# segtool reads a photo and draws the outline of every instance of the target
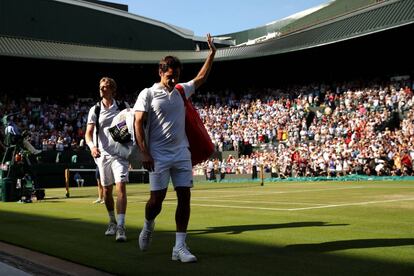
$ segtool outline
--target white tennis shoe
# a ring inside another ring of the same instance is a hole
[[[116,234],[117,226],[115,223],[109,223],[107,230],[105,231],[105,235],[108,236],[112,236]]]
[[[125,232],[125,227],[123,226],[117,226],[116,233],[116,241],[119,242],[125,242],[127,239]]]
[[[190,252],[186,244],[178,248],[174,247],[173,246],[172,256],[172,260],[176,261],[180,261],[184,263],[197,262],[197,258]]]
[[[139,240],[138,238],[139,243],[139,247],[141,251],[145,251],[148,250],[152,240],[152,234],[154,230],[155,224],[154,220],[149,228],[144,227],[141,231],[139,235]]]

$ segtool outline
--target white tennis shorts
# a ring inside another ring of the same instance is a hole
[[[129,182],[129,176],[128,169],[129,163],[126,159],[116,156],[103,155],[95,160],[99,170],[101,182],[102,186],[109,186],[115,183],[125,183]]]
[[[175,161],[173,160],[167,161],[154,161],[154,172],[149,173],[150,186],[150,190],[153,191],[163,190],[163,189],[167,188],[170,180],[172,181],[174,188],[179,187],[193,187],[193,183],[192,168],[191,160],[185,160]]]

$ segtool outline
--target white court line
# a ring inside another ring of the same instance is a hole
[[[386,200],[380,201],[375,201],[361,202],[351,203],[337,204],[318,206],[313,207],[293,208],[276,208],[260,207],[240,206],[226,205],[222,205],[202,204],[194,203],[190,204],[193,206],[208,207],[224,208],[233,209],[243,209],[260,210],[283,211],[295,211],[304,210],[317,209],[348,206],[364,205],[382,203],[395,202],[406,201],[410,201],[414,200],[414,198],[407,198],[405,199]],[[164,204],[172,205],[177,203],[173,202],[164,202]]]
[[[289,209],[292,210],[304,210],[311,209],[330,208],[334,207],[351,206],[364,205],[382,203],[395,202],[406,201],[410,201],[414,200],[414,198],[407,198],[403,199],[385,200],[380,201],[376,201],[360,202],[353,203],[335,204],[328,205],[322,206],[308,207]]]
[[[193,196],[192,195],[192,200],[196,200],[221,201],[217,198],[228,198],[250,196],[262,195],[277,194],[285,194],[296,193],[309,192],[332,191],[337,190],[354,189],[365,188],[362,186],[349,186],[351,187],[336,188],[328,189],[330,188],[313,189],[309,189],[290,191],[266,191],[258,193],[252,193],[238,194],[234,193],[230,195],[215,196],[213,197],[209,196],[205,197],[200,197],[196,196],[197,193],[192,192]],[[293,204],[323,205],[325,204],[307,203],[290,203]],[[168,196],[164,199],[169,200],[173,200],[177,197],[168,197]],[[259,202],[257,201],[250,201],[252,202],[245,201],[245,203],[257,203]],[[224,202],[228,202],[232,200],[223,200]],[[267,203],[267,202],[263,202],[261,201],[258,203]],[[134,197],[135,199],[135,196],[131,196],[129,197]],[[239,201],[240,202],[243,203],[243,201]],[[270,203],[275,203],[273,202],[269,202]],[[284,203],[287,204],[291,204],[289,203]],[[239,202],[235,201],[233,202]]]
[[[191,203],[191,206],[210,207],[224,208],[233,209],[245,209],[262,210],[266,210],[281,211],[285,211],[290,209],[280,208],[274,208],[258,207],[240,206],[219,205],[203,204],[197,204]],[[166,204],[170,205],[174,204],[175,205],[177,203],[169,202],[165,202],[162,204]]]
[[[231,197],[252,196],[260,195],[279,194],[288,194],[293,193],[312,192],[329,191],[340,190],[355,189],[366,188],[362,186],[352,186],[350,187],[336,188],[328,189],[330,188],[313,189],[309,189],[290,191],[266,191],[258,193],[235,194],[229,195],[220,196],[208,197],[196,197],[199,199],[207,199],[226,198]],[[195,194],[194,191],[193,194]]]
[[[211,197],[212,196],[203,197],[199,197],[195,195],[198,193],[194,193],[196,190],[192,192],[193,195],[191,201],[197,200],[202,201],[202,200],[215,201],[231,202],[250,203],[269,203],[271,204],[276,202],[251,201],[252,202],[246,201],[219,200],[218,198],[228,198],[250,196],[262,195],[277,194],[288,194],[293,193],[312,192],[329,191],[340,190],[351,189],[355,189],[366,188],[363,186],[347,186],[349,187],[335,188],[331,188],[309,189],[290,191],[266,191],[258,193],[252,193],[248,192],[244,194],[238,194],[234,193],[231,195],[223,195]],[[314,205],[324,205],[326,204],[308,203],[281,203],[284,204],[293,204]],[[173,200],[177,197],[170,197],[166,196],[165,200]],[[142,199],[140,198],[133,198],[136,199]],[[285,208],[280,210],[286,210]],[[147,200],[148,197],[144,199]]]
[[[255,201],[241,200],[217,199],[216,200],[212,199],[201,199],[197,197],[198,198],[193,198],[190,200],[195,201],[204,201],[223,202],[227,202],[246,203],[251,203],[258,204],[256,203],[265,204],[271,204],[298,205],[324,205],[326,204],[310,203],[291,202],[281,201]]]

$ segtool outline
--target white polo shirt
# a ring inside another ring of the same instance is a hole
[[[113,100],[113,104],[107,109],[101,102],[101,106],[99,118],[99,125],[100,127],[98,135],[99,139],[98,140],[99,149],[102,155],[116,155],[116,153],[113,146],[112,148],[109,143],[109,138],[110,134],[108,129],[111,125],[113,118],[120,112],[117,105],[115,100]],[[95,110],[96,105],[93,105],[89,111],[88,116],[87,124],[91,124],[95,125],[96,121],[96,117]],[[93,134],[93,140],[95,146],[96,144],[96,129],[94,129]]]
[[[182,149],[187,149],[189,145],[185,130],[185,109],[183,100],[178,90],[174,88],[170,93],[164,86],[159,83],[155,83],[151,88],[141,91],[134,106],[134,111],[143,111],[148,113],[149,119],[149,149],[152,157],[156,160],[185,160],[190,158],[187,150],[183,151]],[[192,81],[185,83],[181,83],[187,98],[191,96],[195,91],[194,82]],[[152,94],[152,101],[147,100],[150,99]]]

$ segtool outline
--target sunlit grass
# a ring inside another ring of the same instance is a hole
[[[296,183],[266,183],[263,187],[256,183],[197,183],[192,192],[192,211],[187,240],[192,252],[200,259],[197,264],[182,264],[171,261],[171,251],[175,237],[175,224],[174,220],[176,197],[173,189],[169,191],[161,213],[156,222],[153,244],[148,252],[140,252],[137,247],[137,237],[143,221],[145,203],[148,197],[148,184],[128,184],[128,206],[126,219],[128,242],[116,243],[113,237],[105,237],[104,233],[108,220],[104,205],[91,203],[96,197],[96,187],[71,188],[71,198],[65,198],[65,189],[46,189],[46,200],[29,204],[0,202],[0,240],[32,249],[116,274],[131,275],[141,275],[148,272],[154,275],[250,275],[347,275],[354,273],[369,275],[410,275],[414,270],[414,182],[316,182]]]

